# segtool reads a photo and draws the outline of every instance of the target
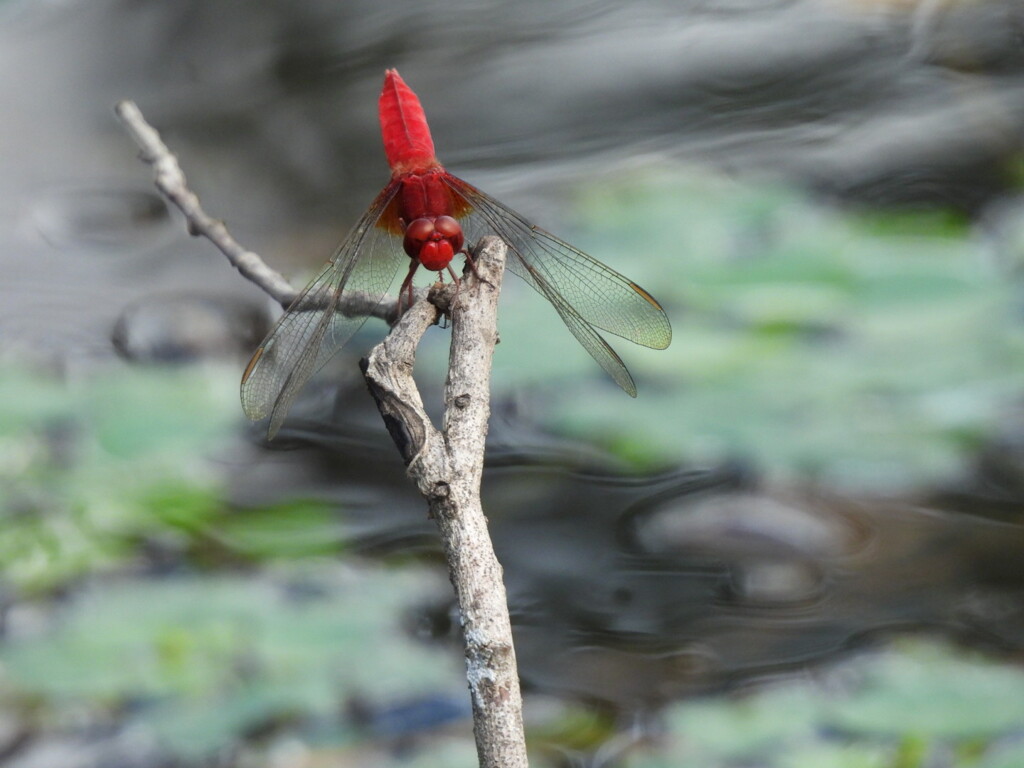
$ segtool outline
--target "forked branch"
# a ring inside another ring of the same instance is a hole
[[[490,237],[476,253],[478,276],[467,275],[460,286],[434,286],[425,301],[419,300],[396,321],[397,301],[378,304],[371,313],[394,324],[390,333],[362,363],[365,377],[383,418],[438,526],[461,613],[479,763],[486,768],[525,768],[527,764],[518,675],[501,569],[492,547],[479,497],[489,410],[491,361],[497,338],[496,313],[505,260],[505,244]],[[141,149],[142,159],[154,167],[156,188],[185,215],[190,233],[210,239],[237,270],[283,306],[291,305],[298,295],[285,278],[269,267],[257,254],[238,245],[223,223],[208,216],[187,183],[178,161],[132,101],[118,103],[116,112]],[[443,428],[439,431],[430,421],[412,377],[416,348],[423,334],[447,309],[453,322]],[[367,314],[374,302],[356,294],[343,300],[339,309],[348,314]],[[307,296],[313,309],[321,298]]]

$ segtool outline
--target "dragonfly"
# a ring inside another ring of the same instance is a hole
[[[240,384],[243,410],[253,422],[269,417],[268,440],[276,435],[297,395],[313,374],[347,343],[368,317],[338,310],[343,297],[359,296],[372,307],[385,299],[404,260],[409,268],[399,291],[399,304],[405,295],[412,304],[412,280],[419,267],[436,272],[442,281],[446,270],[457,284],[459,280],[450,263],[460,253],[473,266],[467,244],[492,234],[504,241],[508,250],[507,268],[541,294],[553,307],[575,338],[625,392],[636,398],[636,386],[623,361],[598,331],[603,331],[650,348],[663,349],[670,344],[672,332],[665,310],[649,292],[614,270],[534,224],[525,217],[444,169],[437,159],[431,134],[419,99],[394,68],[386,71],[378,106],[386,159],[392,176],[329,260],[286,311],[250,359]]]

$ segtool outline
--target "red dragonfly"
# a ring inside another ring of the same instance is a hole
[[[647,291],[617,272],[533,224],[519,214],[444,169],[438,161],[421,103],[395,69],[387,70],[379,104],[379,115],[391,178],[331,258],[283,316],[250,360],[241,382],[243,411],[253,421],[270,416],[269,437],[274,437],[297,394],[314,373],[346,343],[367,319],[337,311],[338,300],[345,293],[363,292],[374,303],[385,297],[404,258],[409,258],[409,269],[398,295],[412,295],[412,278],[420,265],[442,276],[445,269],[457,280],[449,262],[460,253],[471,259],[464,245],[490,233],[500,237],[509,248],[508,267],[551,302],[569,330],[624,391],[635,398],[637,389],[621,358],[594,329],[599,329],[651,348],[665,349],[671,341],[671,327],[663,308]]]

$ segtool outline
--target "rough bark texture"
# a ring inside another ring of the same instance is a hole
[[[452,334],[443,431],[438,431],[428,419],[412,377],[416,342],[438,313],[427,301],[414,305],[364,363],[364,373],[386,424],[406,460],[409,474],[427,501],[438,526],[460,609],[477,747],[481,766],[519,768],[527,765],[522,718],[522,702],[501,567],[495,556],[480,500],[480,487],[488,419],[491,362],[497,338],[496,315],[506,248],[500,240],[488,239],[477,254],[477,267],[483,281],[470,274],[451,302]]]

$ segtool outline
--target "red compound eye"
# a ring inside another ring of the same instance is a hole
[[[420,254],[424,244],[431,239],[435,231],[434,223],[430,220],[426,218],[418,218],[409,223],[406,229],[403,243],[403,247],[408,256],[415,258],[420,258]]]
[[[464,237],[462,229],[459,223],[454,218],[445,215],[437,217],[434,222],[434,227],[436,231],[451,243],[452,250],[453,254],[458,252],[462,249],[464,241]]]

